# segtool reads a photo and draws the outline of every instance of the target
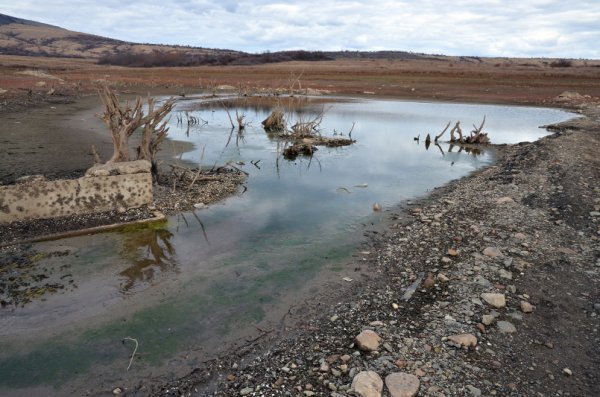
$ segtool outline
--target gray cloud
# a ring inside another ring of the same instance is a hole
[[[91,1],[49,1],[42,3],[29,0],[19,0],[2,6],[3,13],[65,27],[69,29],[137,42],[175,44],[234,49],[255,52],[295,49],[324,50],[403,50],[454,55],[562,57],[600,58],[600,24],[600,2],[580,0],[565,1],[545,0],[492,0],[488,1],[458,0],[450,2],[440,0],[404,1],[314,1],[286,1],[252,0],[247,1],[169,0],[151,2],[103,0]]]

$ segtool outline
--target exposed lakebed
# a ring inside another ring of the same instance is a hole
[[[200,363],[238,344],[259,329],[275,329],[290,307],[319,292],[356,276],[351,257],[361,242],[364,225],[378,222],[385,212],[399,203],[425,195],[427,191],[493,162],[492,150],[468,151],[445,143],[424,148],[425,134],[438,134],[449,121],[461,121],[464,131],[487,115],[485,128],[494,144],[536,140],[546,133],[537,127],[567,119],[570,114],[554,109],[376,100],[322,99],[312,103],[282,104],[290,123],[325,109],[321,127],[325,135],[351,132],[355,145],[337,148],[320,148],[312,159],[300,157],[290,162],[277,155],[284,143],[265,133],[260,124],[272,108],[260,103],[237,103],[238,113],[244,113],[250,124],[242,135],[232,132],[229,118],[219,100],[200,105],[192,100],[179,103],[176,109],[184,118],[180,125],[173,116],[169,134],[173,139],[194,142],[195,150],[183,154],[183,160],[210,167],[231,161],[250,174],[242,193],[217,205],[170,218],[168,222],[91,236],[84,236],[34,245],[37,264],[58,280],[67,280],[66,288],[37,297],[21,307],[4,307],[0,313],[0,390],[4,394],[20,394],[27,388],[29,394],[64,394],[137,385],[148,377],[184,375]],[[125,372],[135,343],[121,340],[134,337],[140,344],[130,370]],[[188,128],[183,111],[207,121]],[[373,213],[374,202],[381,203],[384,213]]]

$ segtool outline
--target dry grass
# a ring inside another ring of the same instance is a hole
[[[441,61],[368,59],[313,62],[292,62],[252,66],[216,66],[165,68],[129,68],[96,65],[91,60],[13,56],[0,56],[0,88],[8,90],[12,94],[31,89],[40,91],[47,90],[46,86],[39,88],[35,86],[42,81],[63,90],[83,93],[96,91],[98,86],[106,80],[119,89],[142,92],[184,91],[188,93],[224,84],[251,90],[266,89],[287,89],[293,77],[302,74],[302,88],[327,90],[334,94],[395,96],[405,98],[540,104],[548,103],[564,90],[576,91],[584,95],[600,96],[600,61],[577,61],[569,68],[556,68],[549,66],[547,60],[511,60],[485,59],[480,62],[467,61],[451,57]],[[64,80],[62,84],[41,77],[29,76],[17,73],[26,70],[38,70]]]

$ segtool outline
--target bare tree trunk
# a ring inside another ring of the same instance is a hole
[[[155,158],[156,153],[167,134],[168,130],[167,126],[168,121],[162,122],[162,121],[172,109],[176,100],[175,98],[171,98],[161,105],[158,109],[154,109],[155,102],[154,98],[147,98],[148,104],[148,115],[143,118],[142,122],[144,126],[142,133],[141,141],[138,153],[138,159],[143,159],[151,162],[154,172],[157,166]]]
[[[143,113],[142,110],[142,102],[139,96],[132,108],[128,101],[122,108],[114,91],[111,90],[106,84],[100,95],[105,107],[105,111],[102,115],[102,119],[110,130],[114,149],[113,155],[108,161],[108,163],[116,162],[129,161],[129,155],[128,140],[132,133],[141,125]]]
[[[100,95],[105,108],[102,118],[110,131],[114,150],[112,156],[107,163],[130,161],[129,144],[129,139],[135,130],[143,126],[141,142],[138,152],[138,159],[144,159],[151,162],[155,171],[156,166],[155,155],[168,130],[166,126],[167,122],[160,123],[172,109],[176,99],[172,97],[155,110],[155,99],[148,97],[148,113],[145,117],[142,108],[142,99],[138,96],[132,107],[128,101],[122,107],[115,93],[106,84]]]

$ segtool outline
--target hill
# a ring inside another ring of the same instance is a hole
[[[96,59],[98,60],[125,54],[132,56],[155,53],[191,56],[218,56],[239,54],[236,51],[174,46],[132,43],[120,40],[89,34],[77,32],[55,26],[18,18],[0,13],[0,55],[16,55]]]

